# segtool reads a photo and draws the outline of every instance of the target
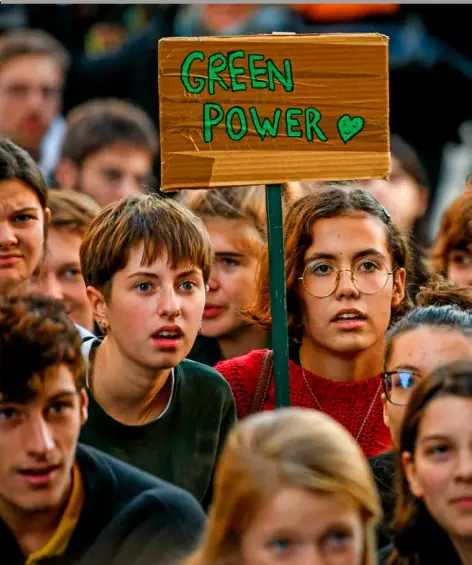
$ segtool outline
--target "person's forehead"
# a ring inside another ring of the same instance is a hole
[[[386,232],[385,227],[380,219],[369,215],[353,215],[351,216],[343,216],[332,218],[323,218],[316,221],[312,226],[311,230],[312,238],[311,243],[305,253],[305,257],[314,252],[324,252],[336,254],[354,254],[368,248],[374,248],[383,253],[388,252]]]
[[[110,144],[102,147],[87,157],[86,162],[106,165],[109,164],[121,169],[125,168],[131,163],[145,164],[146,167],[150,167],[152,162],[152,156],[150,151],[144,147],[135,145],[124,141],[117,141],[116,143]]]
[[[130,273],[136,271],[145,271],[152,272],[156,274],[167,274],[178,275],[178,273],[185,271],[196,270],[201,271],[200,267],[192,263],[190,260],[182,259],[177,265],[173,266],[169,260],[169,254],[165,246],[157,255],[154,261],[148,264],[145,260],[144,251],[144,242],[140,242],[140,243],[130,248],[128,256],[128,262],[123,271],[128,275]]]
[[[395,364],[404,363],[414,364],[417,368],[432,370],[439,364],[453,361],[472,356],[472,337],[466,336],[459,331],[452,328],[446,328],[426,326],[421,326],[411,331],[405,332],[399,335],[394,345],[392,353],[392,360]]]
[[[12,180],[8,180],[0,181],[0,206],[14,208],[14,209],[26,207],[32,207],[32,206],[40,208],[40,202],[38,196],[34,191],[34,190],[19,180],[14,179]]]
[[[12,57],[3,63],[0,67],[0,80],[22,79],[26,83],[32,83],[39,82],[47,78],[63,78],[63,71],[59,61],[52,56],[45,54],[25,54]]]

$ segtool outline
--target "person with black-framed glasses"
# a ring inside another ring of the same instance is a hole
[[[395,473],[396,459],[403,417],[415,386],[441,365],[472,358],[472,295],[465,289],[446,283],[431,282],[429,286],[423,289],[417,296],[417,305],[391,327],[387,335],[387,342],[385,358],[385,371],[381,374],[383,387],[382,398],[385,424],[391,431],[393,449],[369,459],[374,474],[384,510],[384,526],[390,522],[394,506],[393,478]],[[388,537],[388,531],[382,531],[378,544],[383,545],[386,541],[384,534]]]

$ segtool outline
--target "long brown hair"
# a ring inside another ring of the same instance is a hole
[[[406,452],[414,456],[421,421],[428,407],[433,400],[445,396],[454,396],[464,398],[472,398],[472,362],[464,361],[438,368],[427,378],[422,380],[413,390],[402,424],[397,465],[396,482],[397,500],[393,526],[395,550],[389,565],[427,565],[434,563],[453,565],[460,562],[447,533],[432,517],[423,502],[415,497],[411,491],[400,455]]]
[[[329,416],[321,412],[299,408],[289,408],[250,416],[232,430],[222,455],[216,472],[214,501],[211,508],[206,531],[200,548],[186,561],[184,565],[226,565],[240,562],[239,554],[242,537],[256,514],[281,487],[297,486],[309,492],[320,493],[342,498],[346,503],[356,508],[362,516],[365,536],[363,565],[372,565],[376,564],[375,553],[374,530],[381,513],[376,489],[368,464],[359,447],[344,427]]]
[[[406,268],[407,272],[411,270],[411,258],[408,242],[392,221],[388,213],[369,192],[352,183],[339,186],[328,186],[315,192],[310,193],[296,201],[288,211],[284,224],[286,287],[288,321],[289,333],[294,334],[300,331],[302,326],[302,307],[298,292],[298,277],[302,275],[304,254],[312,243],[312,227],[318,219],[358,215],[369,215],[380,219],[385,226],[387,238],[387,244],[392,257],[394,268]],[[270,289],[268,249],[262,257],[258,275],[257,301],[245,311],[245,315],[254,323],[267,330],[271,329]],[[409,304],[408,294],[406,293],[404,305]]]

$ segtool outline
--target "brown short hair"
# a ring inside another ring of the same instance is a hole
[[[64,311],[62,303],[50,297],[32,294],[21,296],[4,296],[0,298],[0,394],[9,399],[24,401],[34,393],[31,389],[32,379],[38,375],[40,376],[47,368],[63,364],[67,366],[73,375],[78,391],[85,386],[85,364],[81,350],[81,339],[76,327]]]
[[[0,140],[0,182],[10,180],[17,180],[22,182],[30,188],[37,196],[44,211],[48,204],[48,189],[41,171],[39,167],[30,154],[7,138],[4,138]]]
[[[41,55],[48,56],[56,60],[62,68],[64,74],[67,70],[70,63],[70,57],[65,47],[56,39],[53,36],[42,30],[18,29],[3,34],[0,38],[0,71],[3,64],[17,57],[31,55]]]
[[[443,214],[441,222],[440,229],[430,255],[429,267],[431,272],[436,272],[446,276],[447,270],[448,257],[452,250],[466,250],[468,245],[472,243],[472,185],[470,182],[464,190],[446,209]]]
[[[411,256],[408,242],[392,221],[388,213],[368,191],[357,187],[354,183],[338,185],[328,185],[297,200],[288,211],[284,224],[285,256],[288,328],[291,333],[300,331],[302,326],[302,308],[297,290],[298,277],[302,276],[304,255],[312,242],[312,226],[318,219],[357,215],[370,215],[380,219],[385,226],[389,250],[392,256],[393,268],[406,268],[407,272],[411,270]],[[267,330],[271,328],[271,309],[268,250],[262,256],[258,277],[258,287],[255,303],[245,311],[245,315],[254,323]],[[407,292],[404,301],[405,306],[411,304]]]
[[[178,265],[187,263],[197,266],[202,270],[204,281],[208,281],[213,260],[213,250],[210,238],[202,221],[183,205],[170,199],[152,194],[137,194],[113,203],[102,209],[92,222],[83,240],[80,251],[81,268],[86,285],[90,285],[101,291],[106,299],[110,297],[113,276],[127,265],[130,251],[142,242],[144,246],[143,264],[148,265],[155,261],[159,254],[167,251],[170,265],[174,268]]]
[[[60,191],[52,190],[49,195],[49,207],[51,211],[51,217],[50,228],[54,228],[59,230],[63,230],[84,236],[92,221],[99,212],[100,208],[99,204],[86,194],[73,191],[63,190]]]
[[[118,99],[97,99],[85,103],[74,108],[67,116],[67,130],[62,149],[62,158],[70,160],[78,166],[82,165],[87,158],[108,146],[120,143],[126,143],[143,149],[155,156],[158,150],[158,138],[156,130],[151,120],[143,110],[132,104]]]

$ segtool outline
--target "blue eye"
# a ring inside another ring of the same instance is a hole
[[[0,421],[9,421],[14,419],[14,418],[19,416],[19,411],[13,408],[7,407],[0,409]]]
[[[194,281],[184,281],[179,285],[181,289],[187,292],[191,291],[195,289],[197,285]]]
[[[269,545],[277,551],[285,551],[289,549],[290,549],[293,544],[292,540],[288,538],[276,538],[271,541]]]
[[[141,282],[143,283],[139,283],[134,287],[137,289],[141,292],[147,292],[151,290],[152,288],[152,287],[151,283],[147,282]]]

